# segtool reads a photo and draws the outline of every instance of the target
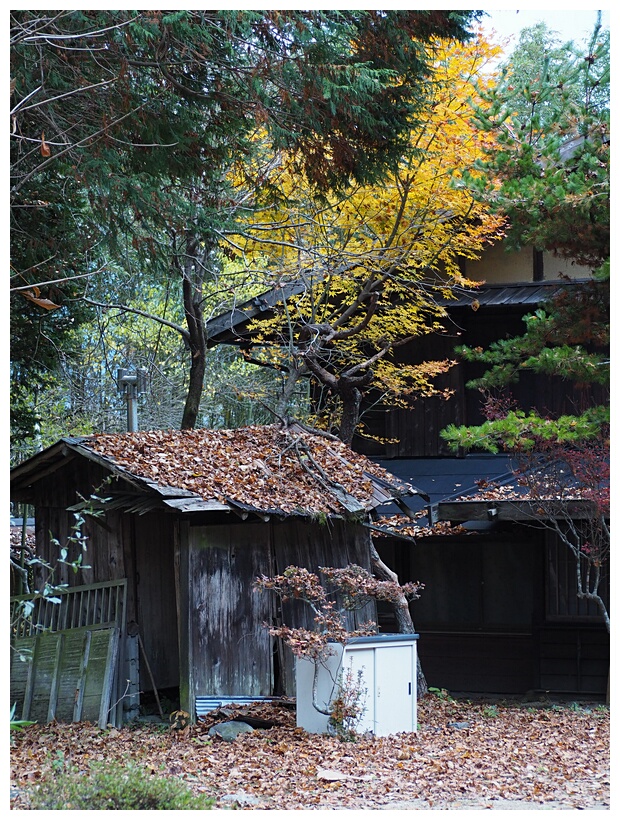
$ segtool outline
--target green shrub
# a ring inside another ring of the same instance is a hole
[[[14,704],[11,709],[10,716],[10,730],[11,734],[15,731],[21,731],[28,726],[34,725],[35,722],[26,720],[18,719],[15,716],[16,708],[16,704]]]
[[[130,764],[125,766],[115,763],[93,763],[85,770],[69,767],[53,771],[43,779],[30,796],[31,809],[51,810],[199,810],[212,808],[214,800],[203,796],[195,796],[184,782],[178,779],[152,776],[136,765]]]

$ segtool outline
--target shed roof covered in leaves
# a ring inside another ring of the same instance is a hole
[[[144,512],[152,507],[154,497],[162,504],[184,512],[226,510],[283,514],[316,514],[337,515],[366,512],[393,499],[417,494],[417,490],[334,438],[311,432],[296,424],[286,427],[279,425],[253,426],[229,430],[159,430],[117,434],[102,434],[81,438],[66,438],[12,470],[13,493],[25,500],[43,470],[47,475],[65,460],[79,454],[102,465],[124,480],[124,486],[130,488],[130,494],[110,490],[111,503],[136,512]]]

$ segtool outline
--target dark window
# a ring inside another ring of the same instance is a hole
[[[538,250],[533,249],[533,281],[542,281],[544,278],[544,269],[543,252]]]

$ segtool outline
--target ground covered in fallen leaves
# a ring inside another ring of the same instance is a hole
[[[349,743],[334,737],[313,735],[294,727],[294,710],[279,707],[270,715],[263,704],[254,715],[277,723],[272,728],[257,728],[229,742],[207,733],[221,716],[207,715],[195,726],[140,723],[128,728],[102,730],[88,723],[29,727],[13,734],[11,749],[11,809],[28,809],[28,795],[48,769],[70,763],[86,769],[90,761],[138,761],[148,773],[182,778],[196,792],[217,798],[216,808],[289,810],[294,809],[444,809],[505,808],[610,809],[610,721],[608,708],[598,704],[537,702],[529,704],[429,695],[419,703],[417,734],[404,733],[380,738],[365,736]]]

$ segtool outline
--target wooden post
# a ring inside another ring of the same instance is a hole
[[[123,716],[123,723],[134,721],[139,716],[140,696],[140,674],[139,651],[137,624],[130,622],[127,627],[124,643],[123,676],[127,683],[128,692],[124,699]]]

